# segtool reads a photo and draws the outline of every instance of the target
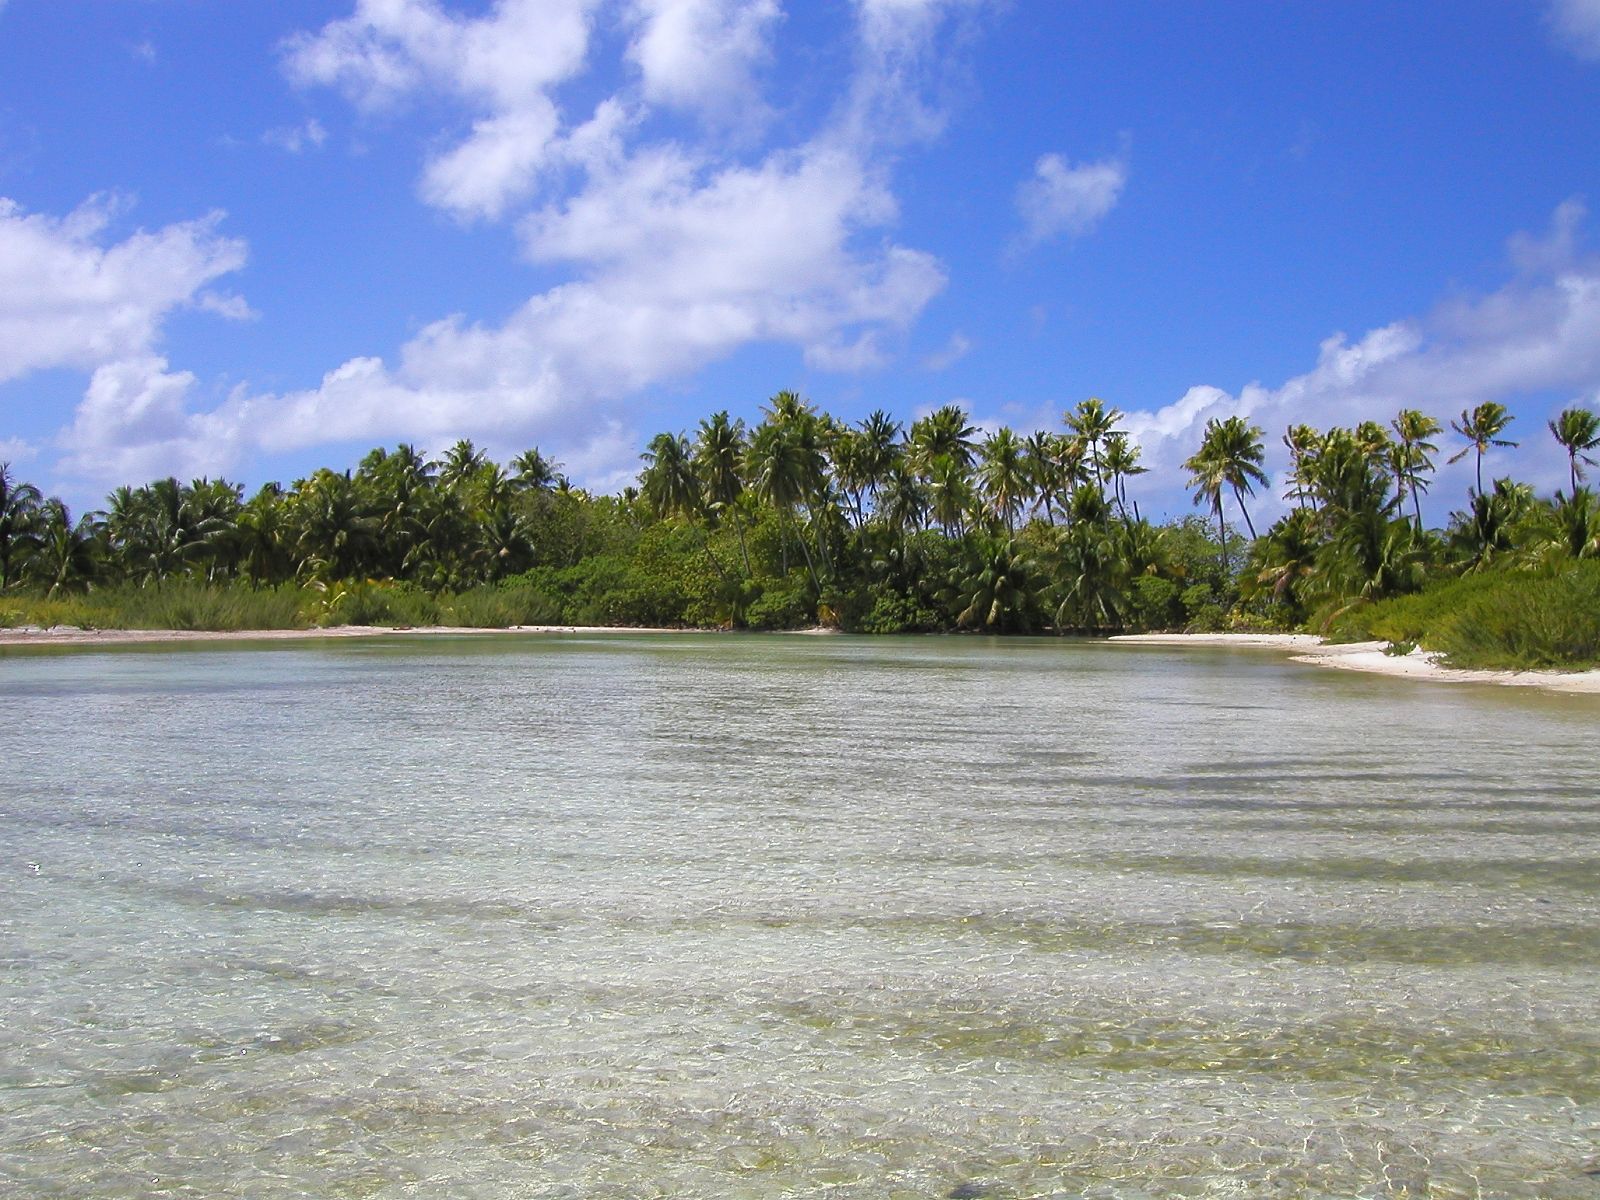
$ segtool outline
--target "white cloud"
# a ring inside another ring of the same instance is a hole
[[[202,294],[207,283],[244,265],[245,243],[219,235],[220,213],[153,231],[139,231],[109,246],[105,234],[120,205],[102,196],[91,200],[64,218],[28,213],[11,200],[0,199],[0,383],[36,370],[57,367],[92,370],[104,364],[148,353],[169,313],[186,306],[218,307]]]
[[[263,142],[292,154],[300,154],[309,149],[319,149],[327,140],[327,130],[316,117],[311,117],[299,125],[272,128],[262,135]]]
[[[1050,153],[1042,156],[1036,163],[1034,176],[1019,185],[1015,202],[1024,226],[1022,241],[1025,247],[1035,246],[1064,234],[1075,237],[1089,233],[1115,206],[1128,179],[1128,165],[1122,156],[1074,166],[1058,154]]]
[[[695,111],[717,125],[736,125],[757,120],[766,110],[753,76],[756,69],[771,57],[769,38],[782,13],[776,0],[631,0],[629,7],[635,29],[626,57],[639,69],[645,102]]]
[[[1547,18],[1558,39],[1573,53],[1582,58],[1600,60],[1600,0],[1554,0],[1548,11]]]
[[[39,447],[23,439],[16,437],[0,438],[0,462],[14,467],[31,459],[37,455]],[[0,8],[3,8],[3,0],[0,0]]]
[[[1517,235],[1507,245],[1518,274],[1497,291],[1444,304],[1424,318],[1398,321],[1373,330],[1353,341],[1339,333],[1323,341],[1313,369],[1274,388],[1252,383],[1234,394],[1213,386],[1197,386],[1160,410],[1129,413],[1124,424],[1143,446],[1147,462],[1170,479],[1183,479],[1181,462],[1196,449],[1206,420],[1240,413],[1266,431],[1270,465],[1280,473],[1287,464],[1279,439],[1290,423],[1351,426],[1369,418],[1386,424],[1401,408],[1419,408],[1446,423],[1481,402],[1494,401],[1523,412],[1507,433],[1522,444],[1517,451],[1496,451],[1485,460],[1485,477],[1513,469],[1517,477],[1549,490],[1564,481],[1564,458],[1547,432],[1538,404],[1561,408],[1600,393],[1600,257],[1581,253],[1576,242],[1582,207],[1571,201],[1557,208],[1547,235]],[[1469,460],[1443,473],[1434,493],[1441,514],[1450,506],[1459,507],[1472,466]],[[1447,431],[1440,440],[1441,447],[1461,442]],[[1171,508],[1183,507],[1176,491],[1166,497]]]
[[[421,191],[425,200],[463,217],[499,218],[510,205],[533,194],[541,170],[557,158],[560,119],[548,90],[582,70],[588,52],[591,17],[600,0],[498,0],[484,17],[457,17],[443,12],[433,0],[360,0],[353,16],[328,23],[317,33],[297,36],[286,44],[285,69],[299,84],[338,86],[360,106],[373,111],[389,107],[422,90],[463,100],[481,113],[465,140],[434,156],[426,165]]]

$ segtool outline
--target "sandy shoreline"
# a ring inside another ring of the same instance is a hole
[[[1600,694],[1600,670],[1576,672],[1463,670],[1442,666],[1428,653],[1420,649],[1403,656],[1386,654],[1385,643],[1376,641],[1344,644],[1324,643],[1318,636],[1302,634],[1139,634],[1108,638],[1112,643],[1175,646],[1218,646],[1273,649],[1290,653],[1294,660],[1324,667],[1430,681],[1532,687],[1561,692]]]

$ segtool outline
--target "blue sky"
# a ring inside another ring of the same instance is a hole
[[[1488,398],[1510,406],[1521,446],[1490,463],[1550,490],[1566,476],[1543,421],[1562,406],[1600,404],[1600,265],[1589,202],[1600,202],[1600,0],[1392,3],[914,0],[280,0],[0,0],[0,462],[83,508],[120,482],[223,474],[253,487],[406,440],[434,452],[467,435],[502,459],[537,443],[581,483],[607,490],[627,482],[651,433],[685,429],[720,407],[752,420],[773,391],[791,387],[847,420],[882,406],[902,419],[957,401],[986,426],[1059,427],[1062,410],[1093,394],[1120,408],[1155,472],[1139,490],[1146,512],[1186,512],[1181,464],[1208,417],[1244,412],[1276,443],[1288,423],[1349,424],[1415,406],[1445,419]],[[1435,520],[1462,502],[1466,462],[1435,487]]]

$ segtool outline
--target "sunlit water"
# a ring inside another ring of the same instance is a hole
[[[1379,679],[1298,666],[1274,654],[969,639],[502,637],[0,656],[0,1195],[15,1197],[1445,1197],[1600,1198],[1600,703],[1593,699]]]

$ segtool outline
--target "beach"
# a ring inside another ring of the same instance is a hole
[[[1111,643],[1171,646],[1209,646],[1272,649],[1290,653],[1294,660],[1324,667],[1435,682],[1531,687],[1560,692],[1600,694],[1600,670],[1568,672],[1467,670],[1447,667],[1436,661],[1437,656],[1419,648],[1405,655],[1388,654],[1382,641],[1331,644],[1314,635],[1300,634],[1141,634],[1110,637]]]

